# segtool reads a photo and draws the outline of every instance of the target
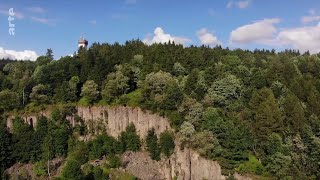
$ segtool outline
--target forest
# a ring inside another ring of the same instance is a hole
[[[91,133],[80,123],[75,127],[71,127],[65,119],[74,106],[108,105],[113,106],[121,105],[137,107],[157,113],[169,119],[174,132],[164,132],[159,139],[151,129],[146,138],[146,145],[152,159],[157,160],[168,157],[174,147],[174,135],[181,141],[182,145],[196,150],[202,156],[219,162],[226,176],[235,173],[256,175],[266,179],[320,179],[320,54],[301,53],[296,50],[286,50],[279,52],[273,50],[257,49],[252,51],[239,49],[231,50],[223,47],[193,46],[186,47],[172,42],[161,44],[146,45],[139,40],[132,40],[121,44],[95,43],[87,49],[81,48],[72,56],[66,56],[54,61],[52,49],[48,49],[45,55],[41,56],[35,61],[16,61],[0,60],[0,111],[1,115],[0,138],[0,172],[5,178],[4,170],[18,162],[31,162],[36,164],[39,176],[47,174],[45,162],[56,157],[67,157],[67,164],[62,173],[61,179],[85,179],[92,176],[96,179],[107,179],[105,170],[86,166],[85,170],[80,170],[80,166],[90,159],[96,159],[105,156],[109,159],[109,167],[119,167],[118,155],[128,150],[137,151],[142,147],[134,126],[130,125],[117,139],[105,134],[98,135],[96,139],[86,142],[78,141],[76,136]],[[23,123],[20,117],[16,117],[11,132],[6,126],[6,114],[11,113],[40,111],[51,105],[63,105],[69,108],[54,111],[49,119],[42,117],[35,128]]]

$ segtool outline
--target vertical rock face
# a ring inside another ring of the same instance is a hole
[[[224,180],[225,178],[221,173],[221,168],[218,163],[214,161],[208,160],[202,157],[197,153],[189,148],[185,148],[181,150],[179,145],[175,147],[175,151],[169,159],[165,161],[165,166],[163,166],[163,170],[165,173],[165,179],[171,179],[175,177],[179,180],[201,180],[205,179],[210,180]]]
[[[224,180],[225,178],[221,173],[221,168],[217,162],[205,159],[193,150],[186,148],[181,149],[179,143],[176,141],[176,146],[173,154],[168,158],[159,162],[148,163],[146,162],[152,161],[141,157],[141,153],[137,159],[135,153],[128,156],[126,161],[130,161],[131,157],[134,162],[129,163],[128,170],[132,171],[132,173],[139,178],[144,179],[166,179],[171,180],[175,178],[179,180],[200,180],[204,179],[211,180]],[[149,129],[154,128],[157,135],[170,128],[169,121],[165,118],[147,111],[143,111],[139,108],[135,108],[120,106],[115,107],[103,106],[96,106],[92,107],[76,107],[76,111],[74,115],[67,117],[67,118],[74,127],[76,124],[75,119],[75,115],[77,115],[83,119],[90,130],[91,128],[94,133],[98,131],[99,127],[103,126],[103,128],[110,135],[116,137],[123,131],[125,131],[126,127],[132,122],[135,126],[138,134],[141,138],[145,138]],[[27,115],[22,116],[25,122],[35,127],[38,117],[42,115],[50,118],[50,111],[45,111],[37,114]],[[7,119],[7,126],[12,129],[13,120],[12,116]],[[144,168],[149,169],[149,172],[143,172]],[[157,172],[150,176],[147,174],[152,172]],[[242,178],[238,174],[237,179]],[[145,168],[148,166],[153,166],[151,167]],[[140,160],[143,162],[138,162]]]
[[[138,134],[142,139],[146,136],[149,129],[154,128],[156,133],[159,135],[162,132],[170,128],[170,124],[169,124],[168,120],[158,115],[152,114],[148,111],[144,112],[139,108],[133,108],[121,106],[113,107],[101,106],[91,107],[92,108],[84,107],[77,107],[77,115],[83,118],[87,125],[93,124],[94,127],[99,123],[104,125],[108,134],[112,136],[117,137],[123,130],[124,132],[126,128],[131,122],[135,125]]]

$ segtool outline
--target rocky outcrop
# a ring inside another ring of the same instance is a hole
[[[152,161],[147,152],[128,152],[122,155],[122,160],[124,165],[124,169],[140,179],[147,180],[163,180],[165,179],[170,180],[174,179],[181,180],[201,180],[205,179],[210,180],[223,180],[226,178],[221,173],[221,168],[217,162],[209,160],[199,156],[199,154],[192,150],[187,148],[180,150],[180,147],[177,146],[174,153],[168,158],[164,158],[160,161]]]
[[[47,177],[43,176],[37,176],[35,173],[35,165],[30,163],[26,164],[21,163],[17,163],[9,168],[5,172],[9,177],[9,179],[14,179],[12,180],[21,179],[26,179],[39,180],[48,179]],[[50,161],[50,173],[52,177],[55,176],[60,173],[62,165],[64,161],[64,159],[62,158],[56,158]]]
[[[165,179],[165,171],[162,171],[162,165],[160,162],[154,161],[152,160],[148,154],[149,153],[143,152],[127,152],[122,155],[122,161],[124,170],[129,172],[133,174],[134,176],[144,180],[160,180]]]
[[[105,127],[108,134],[117,137],[123,130],[124,132],[126,128],[131,122],[135,125],[138,135],[143,138],[146,136],[149,129],[154,128],[156,133],[159,135],[162,132],[171,127],[167,119],[155,114],[153,114],[147,111],[143,111],[139,108],[135,108],[120,106],[114,107],[102,106],[90,107],[92,108],[84,107],[77,107],[77,115],[83,118],[87,125],[93,124],[93,128],[97,129],[101,124]]]
[[[165,179],[171,179],[175,177],[179,180],[201,180],[205,179],[210,180],[224,180],[225,178],[221,172],[221,168],[218,163],[214,161],[208,160],[200,156],[198,153],[191,149],[187,148],[180,149],[180,145],[176,146],[176,147],[174,152],[169,159],[167,159],[163,167],[163,171],[165,172]]]
[[[75,112],[72,116],[67,117],[67,118],[73,126],[76,125],[75,116],[76,115],[82,118],[85,122],[91,132],[96,132],[104,130],[110,135],[117,137],[123,130],[124,132],[126,128],[131,122],[135,125],[138,134],[141,138],[145,137],[149,129],[154,128],[157,135],[171,127],[167,119],[155,114],[153,114],[148,111],[144,111],[139,108],[135,108],[120,106],[114,107],[106,106],[102,106],[84,107],[78,106],[80,107],[76,107]],[[48,117],[51,115],[50,111],[45,111],[35,114],[26,114],[21,116],[25,122],[35,127],[38,117],[42,115]],[[12,128],[13,120],[13,115],[7,119],[7,127]]]
[[[174,179],[183,180],[200,180],[204,179],[211,180],[224,180],[225,178],[221,172],[221,168],[217,162],[205,159],[192,149],[186,148],[181,149],[178,141],[176,141],[176,146],[173,154],[168,158],[164,158],[161,162],[152,161],[146,152],[142,152],[125,154],[124,160],[127,164],[125,169],[141,179],[166,179],[170,180]],[[157,135],[170,128],[169,121],[165,118],[155,114],[153,114],[148,111],[144,111],[139,108],[135,108],[120,106],[115,107],[103,106],[95,106],[93,107],[76,107],[74,114],[68,117],[67,118],[73,126],[77,124],[75,116],[81,117],[91,132],[99,133],[101,130],[106,131],[110,135],[117,137],[131,122],[135,125],[138,134],[141,138],[145,138],[149,129],[154,128]],[[25,122],[34,126],[37,122],[37,118],[41,115],[48,117],[51,113],[48,110],[37,114],[23,116]],[[12,116],[7,119],[7,125],[10,129],[12,126],[13,117]],[[244,178],[238,174],[235,178],[239,179]]]

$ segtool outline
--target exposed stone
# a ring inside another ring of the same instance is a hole
[[[171,180],[176,177],[179,180],[200,180],[204,179],[211,180],[224,180],[225,178],[221,173],[221,168],[217,162],[205,159],[196,152],[188,148],[181,149],[179,144],[176,140],[176,146],[174,152],[171,157],[158,162],[151,160],[146,152],[128,153],[124,154],[123,159],[126,165],[125,169],[141,179],[166,179]],[[104,126],[105,130],[110,135],[116,137],[131,123],[135,125],[138,134],[141,138],[145,138],[149,129],[154,128],[157,135],[171,127],[167,119],[155,114],[153,114],[148,111],[143,111],[139,108],[135,108],[120,106],[115,107],[105,106],[95,106],[93,107],[76,107],[76,114],[84,120],[89,129],[98,134],[100,126]],[[52,114],[48,111],[44,111],[36,115],[24,115],[23,118],[27,124],[31,124],[35,127],[37,121],[37,117],[41,115],[48,117]],[[76,124],[74,115],[67,118],[74,127]],[[7,126],[11,129],[13,117],[12,116],[7,119]],[[235,174],[236,179],[243,180],[251,179]]]
[[[34,170],[34,164],[28,163],[29,164],[17,163],[16,164],[12,166],[5,171],[5,173],[9,175],[9,178],[14,180],[19,179],[25,179],[40,180],[47,179],[46,177],[38,176],[35,175]],[[60,173],[62,164],[63,164],[63,159],[61,158],[56,158],[50,161],[50,173],[52,177]]]
[[[145,152],[127,152],[122,155],[122,161],[124,165],[124,169],[140,179],[147,180],[160,180],[165,179],[164,172],[160,170],[162,169],[160,162],[154,161],[151,159],[149,155]]]

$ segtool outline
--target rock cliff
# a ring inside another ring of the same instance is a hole
[[[204,179],[211,180],[222,180],[226,178],[221,173],[221,168],[217,162],[205,159],[196,152],[188,148],[181,149],[178,142],[172,156],[159,162],[152,161],[147,155],[142,157],[142,155],[138,153],[132,153],[126,156],[125,160],[128,161],[127,170],[139,178],[144,179],[166,179],[170,180],[175,177],[179,180],[200,180]],[[82,118],[88,127],[90,129],[94,132],[98,132],[102,129],[106,131],[110,135],[117,137],[130,123],[134,124],[140,137],[145,138],[148,130],[154,128],[157,135],[166,130],[171,128],[168,119],[152,113],[144,111],[139,108],[135,108],[120,106],[115,107],[103,106],[95,106],[93,107],[76,107],[75,113],[67,118],[73,126],[76,124],[75,117],[77,115]],[[50,114],[49,110],[32,115],[28,114],[22,116],[26,123],[35,126],[38,117],[42,115],[48,117]],[[7,125],[10,129],[12,126],[13,117],[9,117],[7,121]],[[147,175],[152,172],[157,172],[153,175]]]

